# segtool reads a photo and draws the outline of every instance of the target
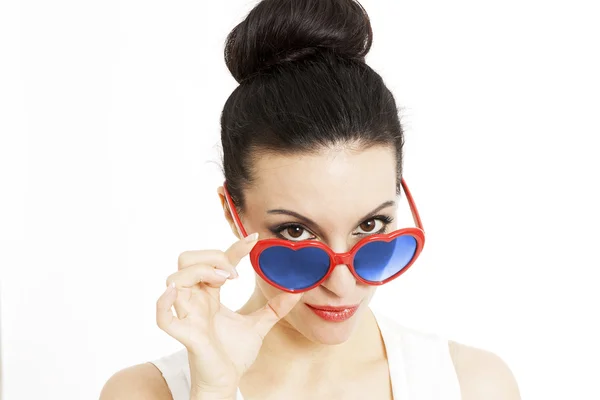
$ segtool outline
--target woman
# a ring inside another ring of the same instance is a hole
[[[351,0],[263,0],[228,36],[225,51],[226,64],[239,84],[225,104],[221,120],[226,184],[217,189],[226,219],[239,240],[224,252],[213,250],[186,251],[179,256],[179,269],[167,279],[168,288],[157,302],[157,324],[186,348],[156,361],[120,371],[107,381],[101,399],[333,399],[519,399],[517,384],[507,366],[493,354],[400,326],[373,313],[368,306],[377,286],[401,275],[414,263],[423,246],[424,238],[415,204],[402,177],[403,133],[394,99],[379,75],[363,62],[373,40],[369,18],[359,3]],[[230,311],[219,303],[219,290],[228,280],[237,278],[236,264],[252,251],[251,260],[257,273],[255,292],[239,311]],[[400,227],[394,222],[399,199],[408,199],[417,227]]]

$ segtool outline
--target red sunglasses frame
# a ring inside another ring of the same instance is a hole
[[[337,265],[346,265],[357,280],[365,284],[377,286],[382,285],[395,279],[407,271],[416,260],[424,247],[425,237],[423,226],[412,196],[403,177],[401,183],[407,198],[416,227],[402,228],[386,234],[378,234],[367,236],[355,244],[350,251],[343,253],[337,253],[324,243],[316,240],[308,240],[296,242],[277,238],[260,239],[250,252],[250,261],[257,274],[269,284],[283,291],[294,293],[308,291],[322,284],[331,274]],[[312,286],[301,289],[290,289],[281,286],[269,279],[263,272],[259,264],[259,256],[267,247],[282,246],[293,250],[297,250],[308,247],[315,247],[323,250],[329,255],[330,261],[329,269],[325,276]],[[353,261],[355,255],[364,245],[376,241],[382,241],[389,242],[400,236],[407,234],[413,236],[417,242],[417,247],[413,256],[409,263],[394,275],[382,281],[368,281],[359,276],[355,270]],[[227,189],[226,182],[223,183],[226,202],[236,227],[241,237],[248,237],[247,233],[236,210],[235,206]]]

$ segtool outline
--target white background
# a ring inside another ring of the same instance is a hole
[[[107,378],[123,367],[157,358],[179,348],[178,343],[154,326],[155,299],[163,292],[165,278],[176,269],[177,256],[184,250],[228,247],[234,238],[223,218],[215,188],[223,181],[219,169],[219,117],[225,100],[237,85],[222,61],[224,37],[255,3],[247,1],[10,1],[0,2],[0,239],[3,399],[95,399]],[[599,398],[600,354],[598,315],[599,224],[598,153],[600,90],[598,47],[600,31],[592,1],[401,1],[363,0],[374,28],[374,45],[366,61],[383,76],[401,107],[406,130],[405,176],[421,213],[428,240],[419,262],[399,280],[379,290],[372,306],[408,326],[435,332],[499,354],[515,373],[524,399]],[[239,306],[252,290],[254,273],[245,259],[240,280],[226,285],[225,304]]]

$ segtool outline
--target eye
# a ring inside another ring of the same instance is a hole
[[[392,222],[392,218],[387,216],[377,216],[365,221],[358,226],[358,232],[354,234],[364,235],[380,233],[384,233],[387,226],[389,224]]]
[[[359,230],[361,230],[360,234],[367,234],[379,231],[384,225],[382,221],[374,219],[373,219],[366,221],[359,225]]]
[[[315,238],[310,232],[303,227],[299,225],[289,225],[279,228],[276,233],[283,238],[287,240],[294,241],[299,241],[313,239]]]

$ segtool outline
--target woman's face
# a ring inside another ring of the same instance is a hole
[[[380,208],[384,203],[396,200],[396,169],[395,150],[391,147],[378,146],[356,151],[350,147],[326,149],[313,155],[265,155],[257,158],[253,165],[254,180],[251,188],[244,190],[245,206],[242,222],[248,233],[259,232],[260,238],[274,237],[296,241],[313,239],[324,242],[335,252],[347,252],[359,240],[368,235],[389,232],[395,229],[396,206],[390,205]],[[338,265],[323,284],[305,293],[299,304],[285,317],[285,321],[310,340],[325,344],[339,344],[348,339],[375,292],[375,287],[363,284],[357,281],[346,265]],[[332,321],[318,315],[307,305],[320,306],[359,306],[353,316],[343,321]],[[281,291],[268,284],[257,275],[257,286],[267,300],[275,296]]]

